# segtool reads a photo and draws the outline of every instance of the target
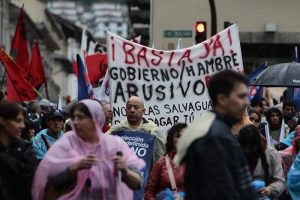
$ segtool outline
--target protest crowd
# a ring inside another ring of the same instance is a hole
[[[1,178],[1,199],[132,199],[140,188],[144,187],[144,197],[134,197],[140,199],[165,199],[169,196],[172,199],[206,199],[255,199],[259,198],[280,199],[298,199],[297,195],[300,169],[299,167],[300,157],[298,156],[300,140],[299,114],[295,110],[293,102],[286,100],[279,102],[272,98],[249,102],[247,90],[248,83],[245,77],[232,71],[223,71],[210,78],[209,90],[214,108],[206,113],[189,125],[182,123],[177,123],[164,133],[151,121],[144,118],[145,107],[143,99],[133,96],[126,101],[126,116],[121,123],[111,126],[112,112],[109,102],[102,102],[92,99],[78,101],[66,109],[60,110],[46,99],[24,103],[1,100],[0,104]],[[121,132],[129,132],[127,139],[131,133],[154,135],[153,147],[150,158],[148,180],[144,183],[142,169],[146,167],[145,161],[137,156],[117,133]],[[177,144],[181,137],[181,144]]]
[[[265,72],[260,67],[253,73],[248,76],[244,74],[237,25],[234,24],[202,44],[189,48],[173,51],[160,51],[143,46],[108,32],[107,47],[108,69],[101,86],[100,93],[96,95],[88,79],[84,55],[77,54],[78,84],[78,97],[63,107],[60,101],[53,103],[47,99],[36,96],[37,90],[27,92],[26,87],[33,84],[20,75],[21,82],[11,77],[17,72],[23,72],[20,59],[15,60],[0,49],[0,60],[7,72],[9,81],[15,82],[14,87],[0,93],[0,200],[52,200],[57,199],[64,200],[144,200],[260,200],[279,200],[300,199],[300,110],[298,106],[299,101],[294,94],[298,94],[299,89],[287,86],[280,99],[275,99],[269,88],[257,85],[252,80],[254,74],[257,79]],[[16,91],[18,99],[14,101],[11,89]],[[10,65],[16,67],[15,71],[10,69]]]

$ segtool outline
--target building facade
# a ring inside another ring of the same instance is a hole
[[[105,31],[108,30],[115,33],[124,38],[129,38],[129,26],[128,9],[126,5],[111,3],[94,3],[90,5],[83,4],[70,1],[52,1],[47,3],[47,7],[51,13],[58,15],[65,19],[70,21],[79,26],[87,26],[87,28],[93,35],[96,39],[100,39],[104,40],[106,37]]]
[[[300,1],[294,0],[287,1],[275,0],[254,0],[250,1],[232,0],[227,0],[223,1],[215,1],[217,20],[217,32],[224,30],[224,22],[238,23],[244,64],[246,72],[252,71],[255,66],[258,66],[266,61],[270,64],[284,62],[290,62],[295,46],[300,46],[300,15],[298,11],[300,5]],[[166,37],[166,31],[186,33],[186,37],[182,37],[182,41],[183,47],[190,47],[195,40],[195,35],[194,26],[196,21],[203,21],[207,22],[207,38],[210,38],[211,22],[211,17],[209,1],[188,0],[184,1],[178,0],[151,0],[151,11],[150,15],[151,25],[150,30],[151,42],[155,44],[155,47],[159,49],[170,49],[175,46],[180,36],[170,37]]]

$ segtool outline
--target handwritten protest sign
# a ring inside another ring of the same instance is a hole
[[[155,122],[161,128],[166,130],[176,123],[181,122],[190,123],[194,118],[203,112],[212,108],[212,106],[207,89],[207,85],[210,77],[217,72],[228,69],[237,71],[243,73],[243,67],[238,30],[237,25],[235,24],[200,44],[188,48],[171,51],[165,51],[149,48],[123,39],[112,33],[108,32],[107,40],[108,52],[108,61],[110,77],[110,100],[113,107],[114,118],[113,125],[119,122],[126,117],[125,104],[128,98],[133,95],[141,97],[145,102],[146,111],[144,117]]]
[[[131,149],[138,157],[143,159],[146,163],[146,167],[142,170],[143,178],[144,176],[143,187],[139,190],[134,192],[134,200],[142,200],[144,196],[144,189],[146,185],[150,171],[150,168],[152,165],[153,149],[155,137],[154,135],[148,134],[142,132],[132,131],[120,131],[116,132],[113,132],[114,135],[117,135],[123,138],[123,139],[128,145]]]

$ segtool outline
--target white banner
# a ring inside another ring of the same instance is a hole
[[[237,25],[233,25],[200,44],[188,48],[171,51],[165,51],[149,48],[124,39],[108,31],[107,41],[108,51],[108,61],[110,76],[110,100],[113,107],[114,118],[113,124],[118,123],[126,117],[125,106],[127,99],[131,96],[138,96],[144,99],[146,111],[144,117],[155,122],[161,129],[166,130],[176,123],[179,122],[189,123],[193,121],[194,117],[199,115],[204,111],[212,109],[212,105],[207,90],[207,86],[210,76],[220,71],[227,69],[234,70],[243,73],[243,67],[239,36]]]

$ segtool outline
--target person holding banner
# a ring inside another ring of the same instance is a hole
[[[165,151],[165,138],[164,134],[160,131],[159,132],[158,128],[154,122],[147,120],[143,117],[145,111],[144,102],[141,98],[135,96],[131,96],[126,103],[126,116],[127,118],[120,123],[112,127],[109,132],[113,134],[119,131],[135,131],[142,132],[156,136],[153,151],[153,158],[152,162],[155,163],[160,157],[164,155]]]
[[[248,81],[244,76],[236,72],[230,70],[226,70],[213,75],[210,79],[208,86],[208,91],[214,108],[212,112],[206,112],[192,122],[178,142],[177,149],[177,153],[174,159],[174,163],[178,165],[184,163],[186,164],[185,179],[185,185],[186,199],[191,200],[221,199],[240,200],[256,200],[255,192],[252,186],[252,179],[248,165],[242,151],[238,145],[237,141],[232,134],[231,129],[232,125],[242,120],[244,112],[249,104],[248,93]]]
[[[179,166],[181,167],[176,167],[172,161],[176,153],[176,147],[178,140],[182,135],[183,129],[187,127],[187,124],[179,123],[175,125],[168,131],[166,147],[166,155],[160,158],[154,165],[149,176],[148,182],[145,191],[145,200],[155,200],[158,193],[166,191],[164,189],[170,189],[174,192],[173,196],[178,195],[178,193],[184,191],[184,173],[185,169],[184,165]]]
[[[100,104],[93,100],[88,99],[77,102],[71,110],[71,117],[73,124],[73,131],[68,132],[65,136],[52,146],[40,164],[35,175],[32,191],[33,200],[48,199],[53,199],[66,200],[73,199],[106,200],[133,200],[133,193],[132,189],[140,189],[142,182],[139,170],[145,166],[144,161],[136,156],[121,138],[102,133],[102,128],[105,122],[105,118],[103,110]]]

